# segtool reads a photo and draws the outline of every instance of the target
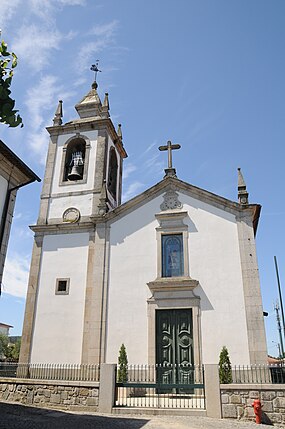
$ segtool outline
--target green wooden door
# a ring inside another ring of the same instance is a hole
[[[158,378],[160,383],[164,385],[172,384],[193,384],[193,334],[192,309],[175,309],[171,310],[156,310],[156,362],[159,366],[158,371]]]

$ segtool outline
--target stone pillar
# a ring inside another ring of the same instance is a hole
[[[205,388],[206,406],[207,416],[214,418],[222,418],[221,411],[221,402],[220,391],[219,372],[218,365],[214,364],[209,364],[204,366],[205,370]]]
[[[98,412],[103,413],[111,413],[114,405],[115,397],[115,390],[116,380],[115,376],[116,366],[115,364],[102,364],[100,367],[100,380],[99,397],[99,401]]]
[[[21,346],[19,361],[21,363],[26,363],[30,362],[30,358],[33,332],[36,302],[37,295],[42,252],[43,236],[41,235],[36,235],[34,239],[34,244],[32,256],[29,279],[24,320],[23,327]]]
[[[88,269],[87,274],[87,283],[84,321],[83,342],[82,351],[82,364],[100,364],[105,361],[106,321],[107,289],[108,283],[109,239],[109,230],[104,222],[96,225],[95,237],[91,236],[89,243]]]
[[[267,350],[263,311],[262,301],[260,287],[258,267],[256,253],[254,233],[252,225],[252,214],[245,211],[238,220],[238,230],[240,253],[244,295],[246,319],[248,337],[248,341],[250,364],[261,364],[263,365],[267,363]]]
[[[38,220],[36,224],[47,224],[48,215],[49,199],[51,195],[52,182],[54,174],[55,163],[57,143],[58,135],[54,134],[50,136],[50,140],[47,157],[45,173],[41,196],[41,201]]]

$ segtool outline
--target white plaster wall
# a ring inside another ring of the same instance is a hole
[[[59,198],[50,198],[49,217],[51,219],[59,218],[61,219],[64,212],[67,208],[73,207],[77,208],[80,212],[81,216],[90,216],[92,212],[92,204],[94,195],[92,193],[88,194],[84,194],[75,196],[63,196]]]
[[[235,216],[180,193],[180,200],[183,204],[183,208],[189,212],[188,224],[189,232],[189,259],[190,277],[199,280],[200,286],[194,292],[201,297],[202,315],[201,319],[202,337],[202,359],[205,364],[217,363],[221,349],[224,345],[228,348],[232,364],[249,364],[248,340],[245,313],[241,267],[237,227]]]
[[[61,169],[63,152],[63,148],[66,142],[71,138],[76,138],[76,133],[60,135],[58,138],[54,171],[52,186],[52,194],[55,194],[67,192],[73,192],[91,189],[94,187],[95,168],[96,158],[96,150],[97,146],[98,130],[87,131],[81,134],[86,137],[90,140],[90,149],[88,170],[87,183],[79,184],[71,184],[63,185],[59,186],[61,179]]]
[[[5,202],[6,194],[7,194],[8,182],[5,178],[0,175],[0,219],[2,218],[3,210]]]
[[[44,237],[42,258],[41,262],[40,277],[32,345],[31,362],[36,363],[80,363],[81,359],[84,313],[89,234],[85,233],[76,234],[49,235]],[[55,295],[56,278],[70,278],[69,295]]]
[[[107,323],[107,346],[106,363],[116,363],[119,349],[122,343],[126,345],[129,363],[147,363],[147,300],[151,295],[146,283],[156,277],[156,230],[157,222],[153,215],[158,209],[158,202],[154,200],[112,224],[110,232],[110,240],[111,246],[110,257],[109,297]]]
[[[248,364],[249,359],[241,269],[236,221],[234,216],[181,193],[178,197],[183,204],[183,210],[188,210],[189,216],[187,221],[189,229],[189,259],[190,277],[199,280],[201,286],[195,289],[195,293],[201,297],[202,359],[204,363],[217,363],[222,346],[227,346],[233,364]],[[147,299],[151,295],[146,283],[157,278],[157,246],[155,229],[158,225],[154,215],[160,211],[159,207],[163,199],[159,197],[144,206],[128,214],[111,225],[111,236],[109,293],[107,355],[107,362],[116,362],[120,345],[125,343],[130,363],[147,363]]]

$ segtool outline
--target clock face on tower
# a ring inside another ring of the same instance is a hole
[[[75,223],[79,221],[80,217],[80,211],[76,208],[72,207],[67,209],[66,209],[63,214],[62,219],[63,217],[63,222]]]

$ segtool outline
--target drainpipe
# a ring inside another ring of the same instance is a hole
[[[0,238],[0,254],[1,252],[2,246],[4,238],[5,227],[8,215],[8,211],[12,192],[18,189],[35,181],[35,179],[30,179],[29,181],[22,184],[16,186],[7,190],[7,192],[3,209],[2,220],[1,218]],[[0,297],[1,295],[1,289],[2,283],[0,283]]]

